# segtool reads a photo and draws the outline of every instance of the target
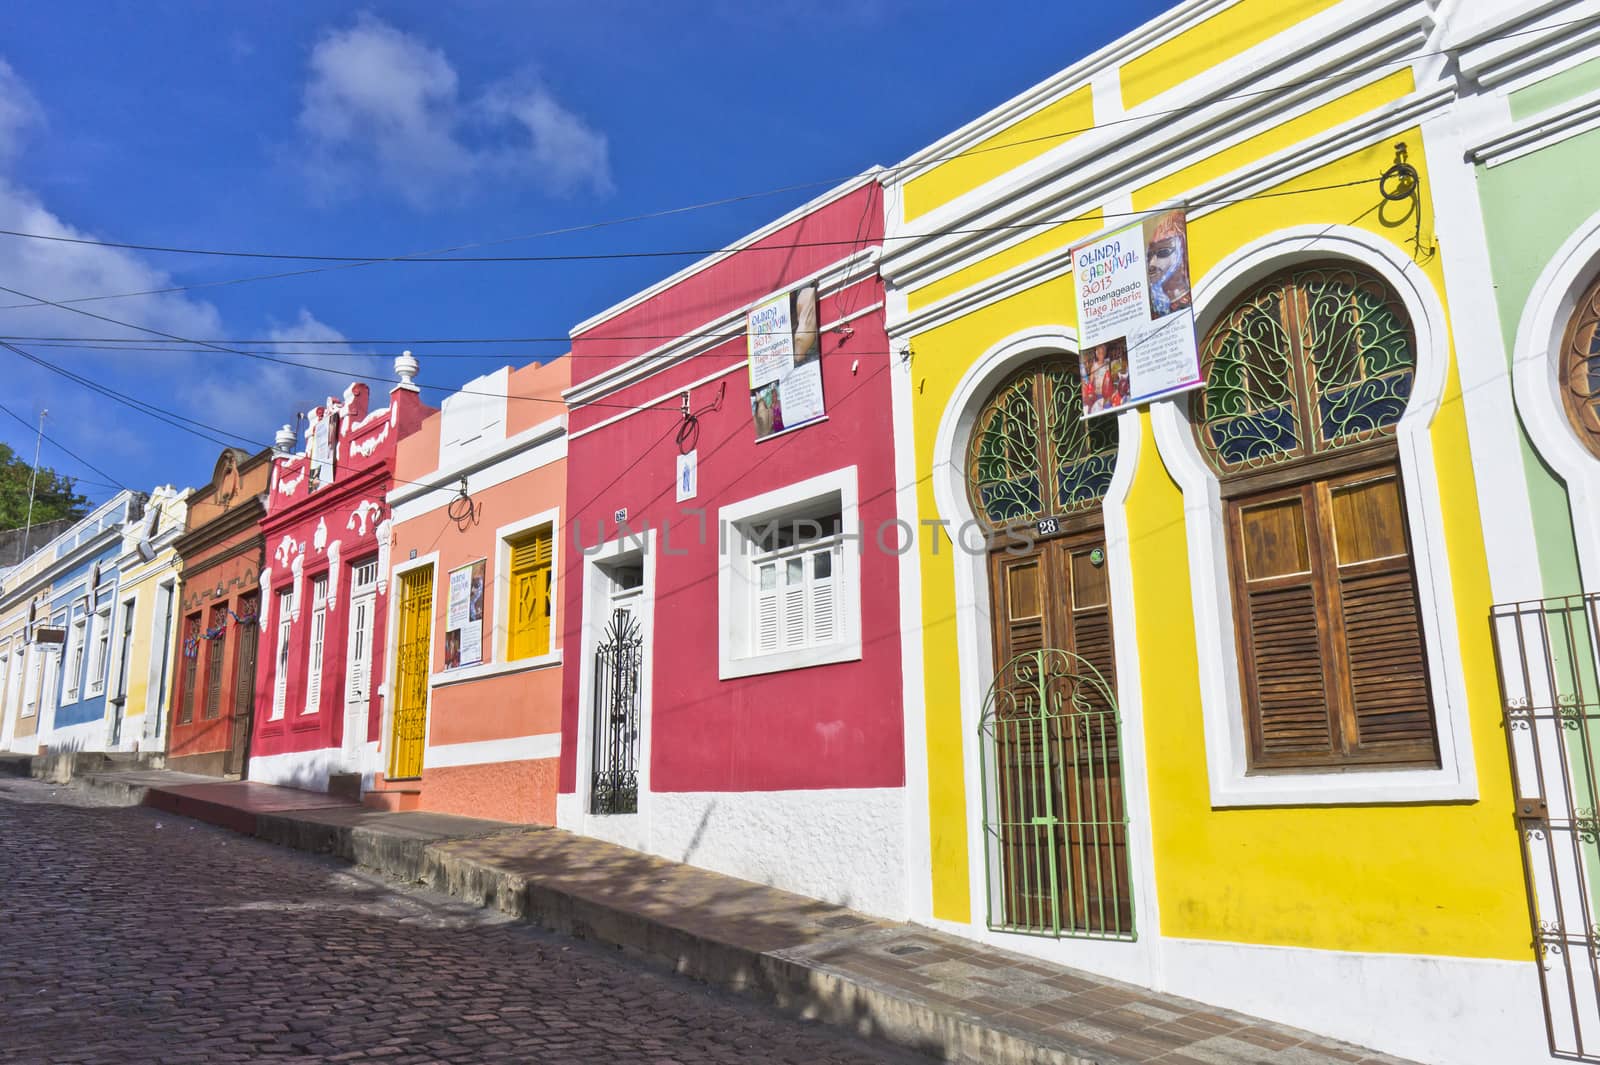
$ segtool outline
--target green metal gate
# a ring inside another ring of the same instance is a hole
[[[979,726],[981,753],[989,927],[994,930],[1054,937],[1066,936],[1126,940],[1136,939],[1121,758],[1120,717],[1113,691],[1099,671],[1081,656],[1059,649],[1040,649],[1019,654],[1001,667],[985,700]]]

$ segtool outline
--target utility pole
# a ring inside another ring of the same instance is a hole
[[[26,521],[20,559],[26,559],[28,552],[28,542],[31,531],[31,518],[35,495],[35,491],[41,450],[44,420],[48,413],[47,409],[41,408],[39,416],[39,424],[34,461],[31,476]]]

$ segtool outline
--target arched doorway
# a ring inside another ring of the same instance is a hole
[[[965,463],[969,503],[987,539],[995,678],[979,720],[990,928],[1037,935],[1133,938],[1134,926],[1118,712],[1116,703],[1113,625],[1101,501],[1110,485],[1116,461],[1116,422],[1109,418],[1085,420],[1077,359],[1054,355],[1031,363],[1007,378],[985,402],[974,423]]]

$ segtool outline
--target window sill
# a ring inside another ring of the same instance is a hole
[[[858,661],[863,657],[859,640],[821,647],[797,649],[749,657],[719,661],[719,679],[724,680],[781,672],[852,661]]]
[[[1234,773],[1212,782],[1211,799],[1214,808],[1266,806],[1315,805],[1431,804],[1477,801],[1479,795],[1472,779],[1461,780],[1451,769],[1385,768],[1368,765],[1339,770],[1279,771],[1243,775]]]
[[[562,651],[558,649],[547,654],[505,662],[486,663],[458,668],[430,675],[430,686],[436,688],[493,677],[545,669],[562,665]]]

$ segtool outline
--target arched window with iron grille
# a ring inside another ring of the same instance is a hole
[[[1259,282],[1228,306],[1207,330],[1200,349],[1205,389],[1192,400],[1192,421],[1199,448],[1218,478],[1224,500],[1232,595],[1250,765],[1255,770],[1371,764],[1431,766],[1439,764],[1423,630],[1395,433],[1412,389],[1417,356],[1410,322],[1396,294],[1377,276],[1354,264],[1336,262],[1297,266]]]

